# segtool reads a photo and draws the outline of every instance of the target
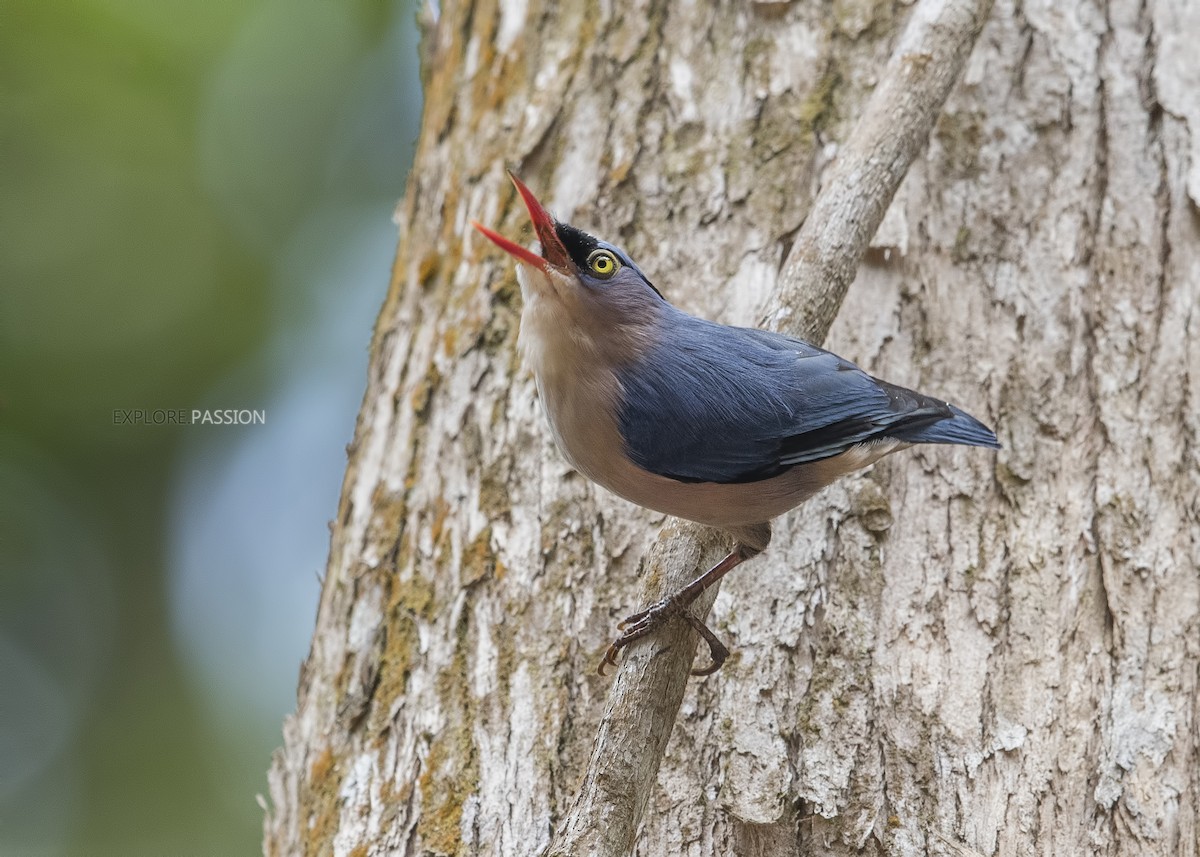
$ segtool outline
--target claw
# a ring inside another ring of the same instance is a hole
[[[711,662],[709,666],[691,670],[692,676],[707,676],[719,671],[731,652],[702,621],[689,611],[685,611],[683,615],[693,627],[709,645]]]
[[[749,547],[739,541],[724,559],[682,589],[642,610],[627,617],[618,624],[619,635],[608,648],[597,669],[600,675],[606,675],[607,666],[615,666],[621,649],[649,634],[677,614],[681,614],[709,645],[711,662],[706,668],[692,670],[692,675],[705,676],[714,673],[721,667],[730,654],[729,650],[704,623],[690,612],[689,606],[702,592],[739,564],[758,553],[762,547]]]
[[[706,667],[691,670],[691,674],[697,676],[708,676],[719,670],[730,654],[729,650],[701,620],[673,599],[663,599],[645,610],[633,614],[618,624],[618,629],[622,631],[607,649],[597,668],[597,674],[606,676],[608,667],[617,665],[617,658],[622,649],[639,639],[648,635],[675,616],[680,615],[696,630],[709,646],[711,663]]]
[[[616,657],[620,649],[614,644],[609,646],[605,654],[597,668],[597,673],[601,676],[607,676],[606,670],[608,666],[617,666]]]

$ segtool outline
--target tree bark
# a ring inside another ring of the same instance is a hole
[[[730,575],[709,619],[736,654],[717,676],[688,684],[636,845],[635,854],[1196,854],[1200,765],[1200,452],[1200,100],[1193,53],[1200,15],[1189,2],[998,4],[929,143],[900,188],[826,343],[876,375],[944,396],[997,426],[1002,453],[927,448],[899,454],[823,493],[778,522],[771,550]],[[759,321],[798,230],[887,61],[909,10],[878,2],[693,4],[614,2],[600,14],[589,4],[447,3],[425,34],[426,104],[391,289],[375,330],[369,381],[347,471],[311,653],[271,771],[266,854],[535,854],[546,849],[576,796],[611,684],[593,670],[621,617],[642,605],[637,575],[662,519],[625,503],[575,475],[554,449],[514,346],[520,302],[511,265],[464,229],[472,217],[516,236],[526,219],[502,172],[511,165],[560,217],[623,245],[672,301],[697,314],[745,325]]]

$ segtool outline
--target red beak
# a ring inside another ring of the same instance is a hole
[[[542,247],[542,257],[473,220],[471,224],[487,238],[519,261],[545,271],[551,266],[561,271],[571,270],[572,265],[569,255],[557,234],[554,220],[532,193],[515,175],[509,172],[509,176],[521,197],[526,207]]]

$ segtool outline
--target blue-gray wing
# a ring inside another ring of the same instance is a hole
[[[619,423],[628,456],[643,469],[679,480],[722,483],[754,481],[771,477],[791,467],[837,455],[858,444],[889,437],[911,443],[950,443],[998,447],[994,434],[975,419],[947,403],[874,379],[850,362],[810,344],[766,331],[729,327],[672,312],[670,336],[618,374],[623,392]]]

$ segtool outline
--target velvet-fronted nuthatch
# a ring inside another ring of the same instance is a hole
[[[618,651],[678,614],[708,642],[713,663],[695,674],[714,673],[729,651],[688,608],[698,595],[736,566],[766,549],[771,537],[771,521],[843,475],[869,465],[892,452],[920,442],[1000,448],[994,433],[982,423],[949,403],[873,378],[849,361],[806,342],[769,331],[727,326],[691,316],[671,305],[623,250],[553,218],[516,176],[511,176],[526,206],[542,248],[539,255],[475,222],[474,227],[516,260],[523,302],[519,342],[533,373],[553,437],[570,464],[590,479],[640,506],[724,530],[735,539],[731,553],[679,591],[627,618],[599,667],[615,664]]]

